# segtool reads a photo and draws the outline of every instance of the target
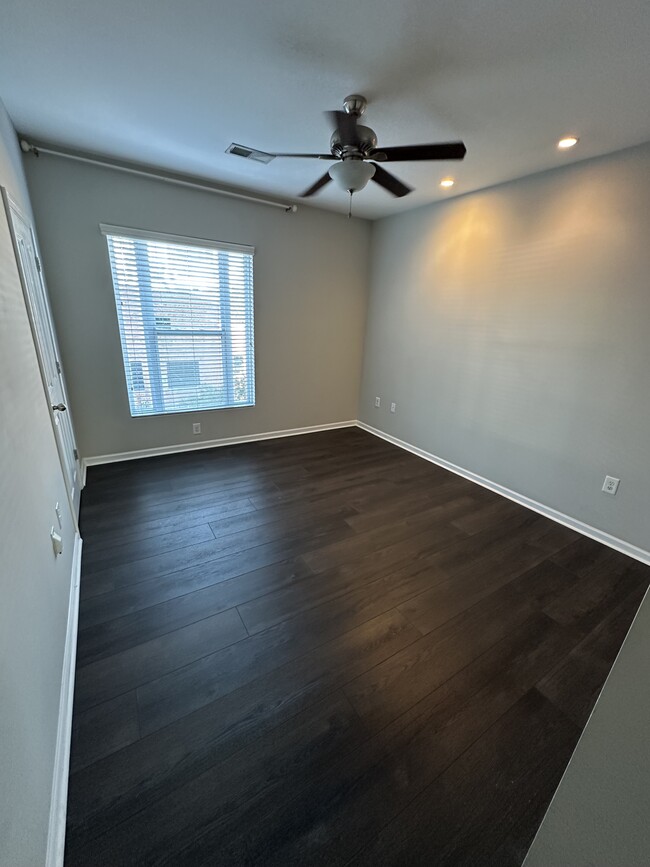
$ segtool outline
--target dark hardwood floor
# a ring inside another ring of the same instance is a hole
[[[82,503],[83,564],[66,853],[67,867],[110,865],[520,865],[649,582],[649,568],[355,428],[272,441],[91,468]]]

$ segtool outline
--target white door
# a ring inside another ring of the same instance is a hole
[[[56,440],[73,514],[77,518],[79,509],[81,482],[81,476],[79,460],[58,349],[39,259],[31,226],[2,187],[2,193],[9,222],[26,303]]]

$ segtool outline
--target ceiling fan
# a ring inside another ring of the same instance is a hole
[[[351,195],[363,189],[371,179],[396,197],[406,196],[412,189],[377,163],[382,162],[444,160],[462,160],[467,152],[463,141],[443,143],[377,148],[377,134],[369,127],[359,124],[359,119],[366,111],[367,101],[362,95],[354,94],[346,97],[343,103],[344,110],[326,112],[335,127],[330,140],[330,154],[277,153],[274,157],[307,158],[336,161],[324,175],[302,193],[300,197],[311,197],[332,180]]]

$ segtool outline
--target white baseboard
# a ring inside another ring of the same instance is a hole
[[[571,529],[646,564],[650,564],[650,551],[645,550],[554,509],[461,467],[362,422],[358,421],[356,426],[380,438],[488,489]]]
[[[62,867],[64,858],[68,783],[76,657],[82,544],[81,536],[77,533],[75,537],[72,565],[67,628],[62,675],[54,770],[47,844],[46,867]]]
[[[90,466],[203,449],[217,448],[230,445],[299,435],[356,426],[401,448],[484,487],[521,505],[646,564],[650,564],[650,552],[594,527],[481,476],[358,420],[348,420],[328,424],[266,432],[256,434],[201,441],[156,448],[89,457],[82,460],[82,474],[85,483],[86,468]]]
[[[82,458],[83,479],[85,485],[86,468],[90,466],[145,458],[190,451],[222,447],[235,444],[253,442],[299,435],[357,426],[357,419],[313,426],[289,429],[218,439],[197,441],[175,445]]]

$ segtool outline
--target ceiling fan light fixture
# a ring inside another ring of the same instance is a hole
[[[342,190],[352,193],[357,192],[363,189],[374,175],[376,170],[374,165],[359,159],[346,159],[336,163],[330,167],[329,174],[331,178]]]

